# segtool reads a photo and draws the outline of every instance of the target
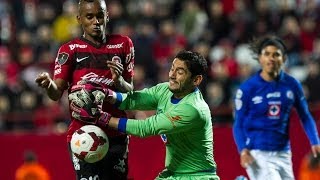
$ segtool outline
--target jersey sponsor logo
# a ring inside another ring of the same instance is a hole
[[[54,70],[54,75],[57,75],[61,73],[61,67],[59,68]]]
[[[88,56],[81,58],[76,58],[76,61],[79,62],[80,62],[90,57]]]
[[[127,71],[129,72],[133,71],[134,65],[134,63],[132,61],[127,67]]]
[[[127,65],[131,60],[132,59],[134,58],[135,54],[134,47],[130,47],[130,53],[126,55],[126,60],[125,61]]]
[[[123,42],[119,44],[109,45],[105,46],[109,49],[116,49],[123,48]]]
[[[112,59],[113,62],[116,62],[121,63],[121,58],[118,56],[113,56]]]
[[[94,176],[90,176],[87,178],[83,177],[79,180],[100,180],[99,175],[95,175]]]
[[[76,48],[83,48],[81,49],[87,48],[87,45],[76,44],[73,44],[69,45],[70,50],[74,50]]]
[[[86,80],[92,82],[98,83],[102,83],[107,85],[109,86],[113,85],[113,80],[102,76],[100,76],[92,72],[91,72],[87,74],[86,74],[80,78],[83,80]]]
[[[268,93],[266,97],[269,98],[274,98],[281,97],[281,93],[279,92],[275,92],[271,93]]]
[[[252,98],[252,100],[254,104],[258,104],[262,102],[263,98],[262,96],[256,96]]]
[[[72,159],[75,171],[76,170],[80,170],[80,167],[79,160],[73,153],[72,158]]]
[[[62,64],[66,63],[67,59],[68,61],[69,54],[64,52],[60,53],[59,53],[56,59],[56,62],[60,65],[64,65]]]

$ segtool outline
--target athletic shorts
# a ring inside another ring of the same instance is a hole
[[[250,180],[266,180],[270,179],[275,180],[295,180],[294,175],[292,167],[292,159],[291,161],[292,156],[290,151],[270,151],[254,150],[250,150],[251,155],[252,155],[255,160],[252,164],[247,167],[246,170]]]
[[[76,156],[71,153],[72,162],[76,173],[76,179],[79,180],[126,180],[128,173],[128,146],[129,140],[127,136],[119,136],[117,137],[109,137],[109,148],[108,152],[105,157],[101,160],[95,163],[86,163],[85,161],[79,160]],[[71,152],[70,145],[69,143],[69,152]]]
[[[190,173],[173,173],[172,171],[165,169],[156,177],[156,180],[220,180],[219,176],[214,172],[210,173],[206,172]]]

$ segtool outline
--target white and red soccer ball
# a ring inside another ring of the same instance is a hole
[[[86,125],[80,128],[81,129],[76,130],[72,136],[71,143],[71,150],[75,156],[82,160],[87,162],[90,163],[94,163],[101,160],[107,154],[109,147],[109,141],[107,136],[103,130],[97,126],[93,125]]]

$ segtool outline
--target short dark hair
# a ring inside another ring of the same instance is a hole
[[[87,3],[91,3],[97,1],[99,1],[101,4],[101,2],[105,2],[105,0],[79,0],[78,6],[80,9],[80,5],[85,2]]]
[[[79,4],[81,4],[83,2],[94,2],[96,0],[79,0]]]
[[[260,38],[254,38],[250,43],[250,48],[254,54],[256,60],[261,53],[262,51],[265,47],[270,45],[275,46],[281,50],[284,57],[286,59],[287,48],[285,44],[282,39],[275,35],[266,35]]]
[[[192,74],[191,77],[193,77],[197,75],[201,75],[206,76],[207,74],[208,65],[206,59],[200,54],[199,53],[190,51],[183,50],[181,51],[174,57],[180,60],[185,62],[188,69],[191,73]]]

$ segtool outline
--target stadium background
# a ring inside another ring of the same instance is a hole
[[[214,125],[215,149],[215,156],[218,166],[218,172],[222,180],[232,180],[237,176],[246,173],[239,167],[239,160],[231,133],[232,118],[232,99],[235,88],[258,68],[258,64],[252,57],[248,49],[248,43],[254,36],[258,37],[268,33],[274,33],[283,38],[287,44],[289,59],[285,65],[285,70],[303,83],[308,102],[319,128],[320,76],[319,72],[320,52],[320,0],[197,0],[108,0],[107,3],[111,22],[107,25],[109,33],[119,33],[131,37],[135,45],[136,61],[134,83],[137,90],[155,83],[166,81],[168,65],[173,55],[181,49],[188,49],[200,52],[207,58],[210,69],[206,81],[201,88],[212,111]],[[73,174],[65,145],[65,131],[68,124],[68,106],[65,98],[57,103],[48,99],[40,88],[35,87],[34,79],[38,73],[44,70],[51,72],[54,59],[59,45],[74,37],[79,36],[81,32],[75,18],[77,8],[75,0],[1,0],[0,5],[0,129],[1,154],[4,158],[1,164],[0,179],[13,179],[14,171],[22,161],[24,150],[30,149],[36,151],[39,159],[51,172],[53,179],[72,179]],[[130,163],[130,176],[136,179],[152,179],[162,167],[164,150],[158,137],[143,139],[133,138],[130,145],[131,158]],[[309,150],[309,143],[300,127],[297,117],[293,112],[291,129],[294,169],[297,177],[301,159]],[[129,116],[142,118],[153,112],[133,112]]]

